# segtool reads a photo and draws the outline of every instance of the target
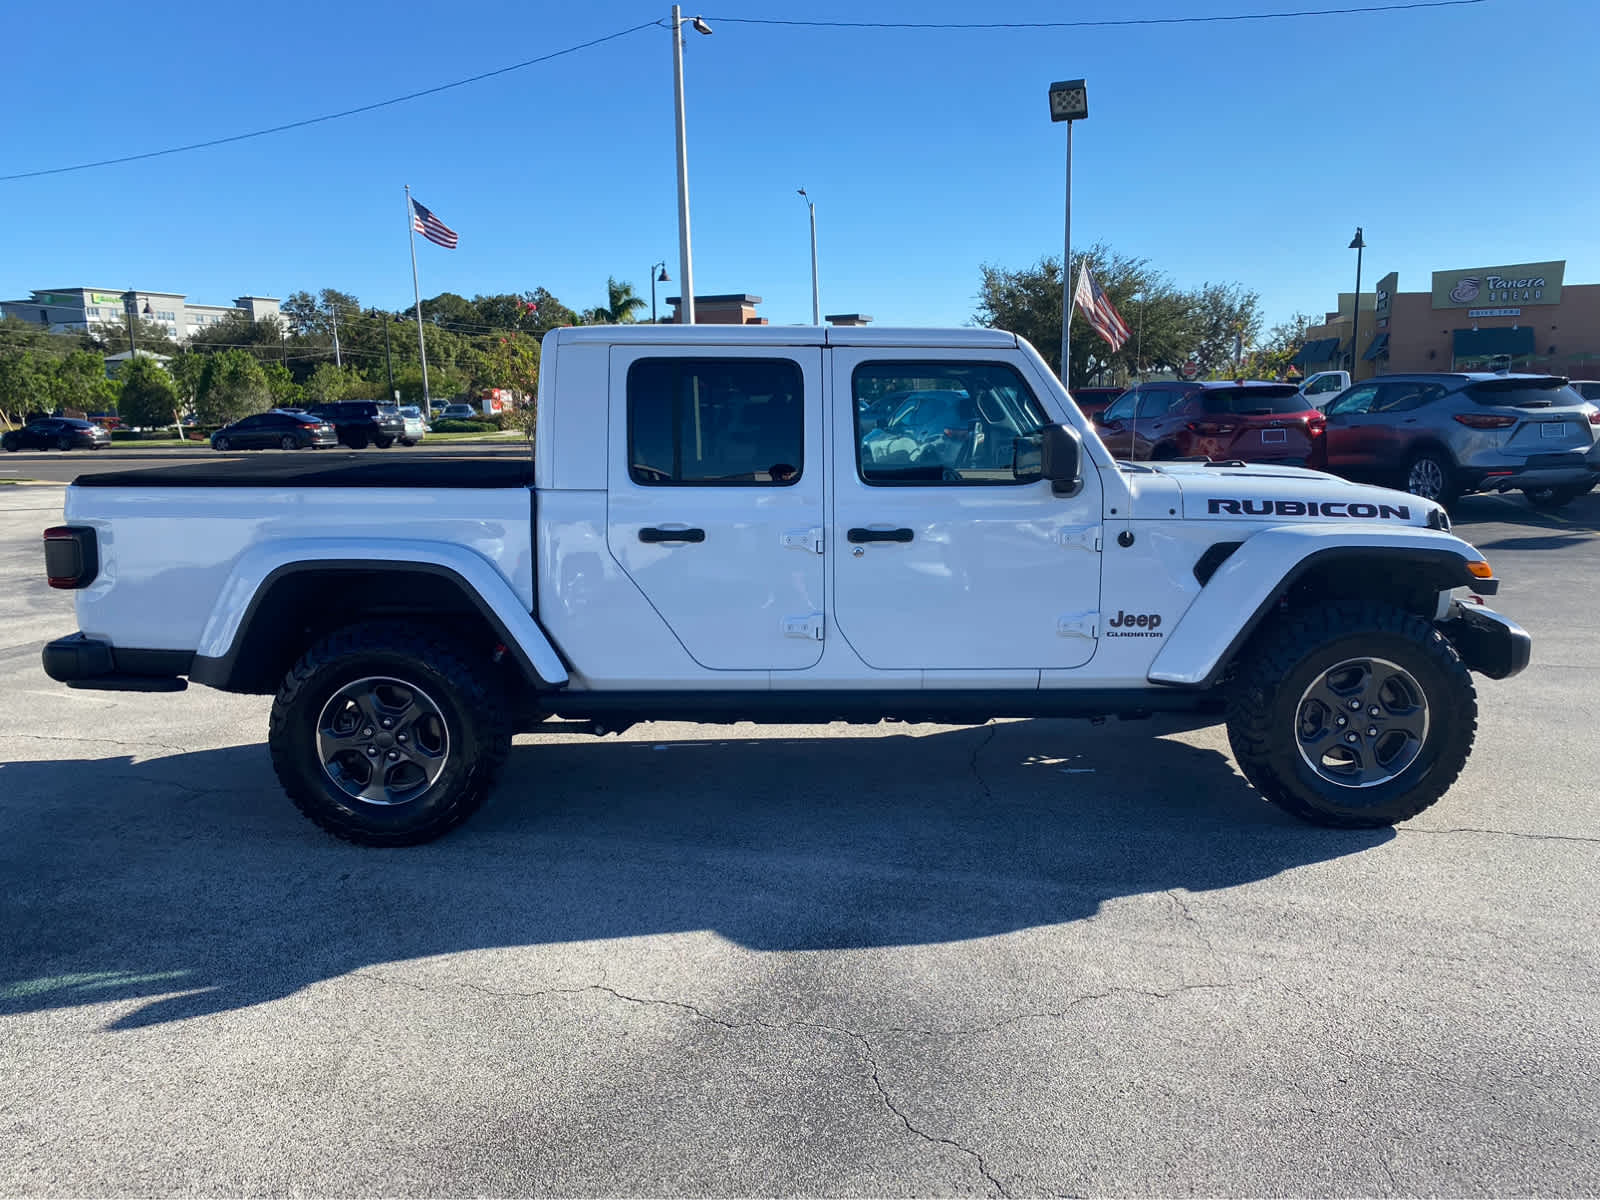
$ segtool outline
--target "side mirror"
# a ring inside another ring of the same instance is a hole
[[[1053,493],[1058,496],[1074,496],[1081,490],[1082,445],[1080,436],[1074,427],[1058,424],[1046,426],[1040,430],[1042,476],[1051,481]]]

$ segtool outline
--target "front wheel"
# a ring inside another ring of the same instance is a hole
[[[299,446],[297,439],[290,435],[284,435],[280,440],[280,446],[283,451],[291,451],[297,449]]]
[[[213,446],[216,451],[223,452],[227,452],[230,447],[230,442],[228,438],[224,436],[220,436],[213,439]]]
[[[391,447],[394,443],[394,438],[380,435],[375,438],[375,445],[380,449],[386,449]]]
[[[1588,492],[1592,485],[1584,484],[1523,489],[1523,493],[1530,506],[1540,511],[1553,511],[1564,507],[1578,497]]]
[[[368,443],[368,439],[365,434],[357,433],[352,433],[347,436],[346,441],[347,446],[354,450],[360,450],[365,448]]]
[[[415,845],[438,837],[465,820],[480,807],[509,750],[511,736],[505,702],[484,663],[457,644],[417,625],[372,621],[337,631],[317,642],[288,673],[273,704],[269,725],[269,748],[278,779],[301,812],[332,835],[360,844],[379,846]]]
[[[70,451],[73,447],[73,440],[68,436],[63,435],[57,439],[56,445],[59,450],[64,451]]]
[[[1290,612],[1258,636],[1245,652],[1246,662],[1229,696],[1227,723],[1230,745],[1244,775],[1267,799],[1306,822],[1346,828],[1383,827],[1414,817],[1437,801],[1457,778],[1471,749],[1476,721],[1476,696],[1470,673],[1450,643],[1425,618],[1385,604],[1361,604]]]

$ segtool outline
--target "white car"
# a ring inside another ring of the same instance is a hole
[[[1472,748],[1478,703],[1469,669],[1498,680],[1527,666],[1529,635],[1478,601],[1499,587],[1483,554],[1453,535],[1443,507],[1426,499],[1298,468],[1221,462],[1117,463],[1034,348],[998,330],[622,325],[562,328],[545,336],[536,448],[528,455],[320,459],[289,474],[248,463],[202,463],[83,476],[66,492],[64,524],[45,533],[49,584],[74,591],[79,632],[44,648],[45,672],[76,687],[170,692],[192,684],[274,697],[267,737],[277,777],[301,812],[336,836],[375,846],[425,842],[465,820],[487,796],[517,734],[557,715],[600,735],[655,720],[724,722],[943,721],[1177,713],[1226,724],[1235,760],[1260,794],[1301,819],[1342,827],[1383,826],[1415,816],[1450,788]],[[864,400],[906,392],[929,393],[928,454],[874,458],[866,449],[880,431]]]
[[[402,444],[406,446],[414,446],[420,443],[431,428],[427,423],[419,407],[413,406],[403,406],[398,410],[405,422],[405,432],[401,439]]]

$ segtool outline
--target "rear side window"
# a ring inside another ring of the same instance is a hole
[[[1295,387],[1281,387],[1231,388],[1208,389],[1202,393],[1202,408],[1207,414],[1272,415],[1296,413],[1306,411],[1308,406]]]
[[[797,482],[803,468],[804,414],[803,380],[800,365],[791,359],[715,358],[647,358],[636,360],[629,368],[626,387],[630,479],[642,485],[788,485]]]

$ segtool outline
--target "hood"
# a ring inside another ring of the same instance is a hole
[[[1233,522],[1329,522],[1367,521],[1449,529],[1442,505],[1404,492],[1352,482],[1323,472],[1301,468],[1264,465],[1229,465],[1189,462],[1149,464],[1153,471],[1177,483],[1182,493],[1181,513],[1185,518]]]

